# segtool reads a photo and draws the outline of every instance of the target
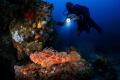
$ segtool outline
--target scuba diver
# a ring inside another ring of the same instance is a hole
[[[66,3],[66,8],[67,8],[64,12],[67,10],[68,12],[67,16],[66,14],[67,17],[65,21],[63,22],[57,22],[57,24],[55,25],[63,26],[67,25],[66,24],[67,19],[69,22],[69,20],[73,20],[77,22],[77,27],[78,25],[77,31],[78,35],[80,35],[82,31],[86,31],[88,34],[90,31],[90,27],[92,27],[96,29],[101,35],[103,31],[102,30],[94,21],[90,16],[90,14],[88,8],[84,6],[77,4],[74,5],[73,3],[69,2]]]

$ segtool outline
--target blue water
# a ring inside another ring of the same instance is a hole
[[[102,58],[107,58],[110,62],[111,64],[115,64],[110,66],[114,68],[118,71],[118,80],[120,80],[120,0],[43,0],[49,2],[52,4],[54,4],[54,8],[52,12],[53,19],[57,21],[64,21],[66,17],[63,15],[63,11],[67,8],[65,6],[66,2],[71,2],[75,4],[79,4],[85,6],[89,8],[90,15],[93,20],[103,29],[103,35],[99,34],[95,29],[91,27],[90,32],[90,33],[83,31],[80,36],[77,35],[77,31],[76,30],[77,26],[75,22],[73,20],[69,26],[59,26],[55,25],[55,28],[62,41],[62,48],[64,48],[63,51],[66,47],[73,46],[78,50],[80,50],[81,55],[87,58],[91,59],[95,59],[97,55],[100,56],[104,57]]]
[[[65,6],[66,2],[71,2],[75,4],[77,3],[78,4],[83,5],[89,8],[91,18],[102,28],[104,32],[103,35],[99,34],[95,29],[91,27],[90,33],[83,31],[80,36],[78,36],[76,30],[77,26],[75,22],[73,20],[71,24],[72,25],[66,26],[57,26],[56,24],[55,28],[58,34],[61,38],[64,46],[68,46],[83,42],[86,43],[95,44],[93,45],[99,44],[103,46],[105,46],[112,50],[113,46],[116,48],[120,48],[120,16],[120,0],[45,0],[43,1],[47,1],[54,5],[54,10],[52,11],[52,15],[54,19],[54,20],[59,21],[64,21],[66,17],[63,15],[63,11],[67,8]],[[66,11],[65,13],[67,13]]]

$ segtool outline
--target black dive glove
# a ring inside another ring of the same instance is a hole
[[[64,26],[64,22],[57,22],[56,25],[63,26]]]

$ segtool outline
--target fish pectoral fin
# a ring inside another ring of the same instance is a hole
[[[41,67],[48,68],[49,68],[54,64],[53,61],[49,60],[45,60],[41,63]]]
[[[69,57],[71,61],[78,61],[80,58],[76,51],[71,51],[68,56]]]

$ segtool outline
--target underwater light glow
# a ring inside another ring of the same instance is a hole
[[[68,23],[71,21],[70,18],[67,18],[66,21]]]

